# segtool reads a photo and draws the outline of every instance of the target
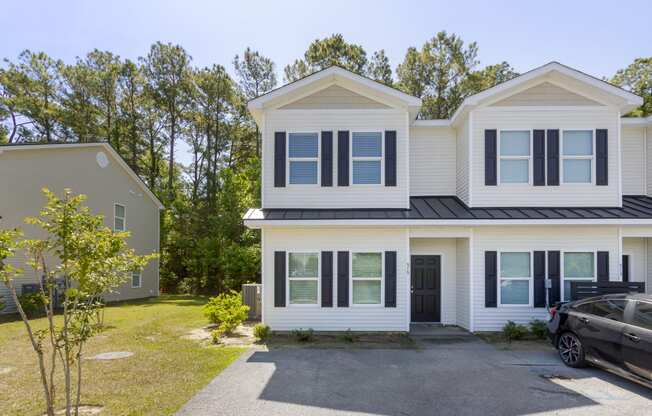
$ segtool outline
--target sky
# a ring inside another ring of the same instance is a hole
[[[520,73],[554,60],[599,77],[610,76],[639,57],[652,56],[652,1],[555,1],[413,1],[359,0],[297,1],[269,0],[265,1],[135,0],[74,1],[70,0],[13,1],[5,0],[0,8],[0,57],[14,60],[22,50],[43,51],[54,57],[69,62],[95,48],[112,51],[123,58],[136,59],[147,54],[151,44],[157,41],[179,44],[187,50],[196,66],[224,65],[232,74],[232,58],[249,46],[275,61],[280,83],[283,67],[302,56],[311,41],[340,32],[348,42],[362,45],[369,54],[384,48],[393,69],[401,62],[409,46],[419,47],[441,30],[459,35],[466,43],[477,41],[481,66],[507,61]]]

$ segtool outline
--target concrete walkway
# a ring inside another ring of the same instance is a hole
[[[301,415],[498,415],[506,416],[531,414],[544,415],[649,415],[652,408],[652,392],[644,388],[597,369],[574,370],[561,365],[553,349],[502,351],[472,335],[442,327],[439,338],[427,332],[413,335],[417,342],[416,349],[319,349],[290,347],[270,350],[255,348],[244,354],[180,410],[179,415],[240,415],[244,416]]]

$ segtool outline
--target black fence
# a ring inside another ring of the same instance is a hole
[[[618,281],[600,282],[571,281],[571,300],[578,300],[590,297],[609,294],[628,293],[645,293],[645,283],[641,282],[622,282]]]

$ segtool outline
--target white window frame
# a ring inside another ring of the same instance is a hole
[[[533,129],[522,128],[522,129],[514,128],[498,130],[497,147],[497,184],[504,186],[518,186],[533,185],[533,161],[532,163],[533,156]],[[502,132],[510,132],[513,131],[529,131],[529,156],[515,156],[513,155],[501,156],[501,140]],[[501,160],[528,160],[528,182],[502,182],[501,177]]]
[[[375,187],[384,186],[385,158],[385,131],[380,131],[376,128],[372,128],[368,129],[365,129],[350,131],[349,146],[350,155],[349,166],[350,177],[349,184],[350,186],[361,187]],[[381,135],[380,151],[381,155],[378,157],[353,157],[353,137],[354,133],[380,133]],[[354,174],[353,167],[354,161],[380,161],[380,181],[376,184],[358,184],[354,183]],[[398,162],[398,154],[397,156],[397,164]]]
[[[287,182],[287,186],[294,187],[321,187],[321,181],[321,131],[311,131],[311,129],[299,129],[301,130],[288,131],[286,134],[286,162]],[[290,134],[314,134],[317,133],[317,157],[290,157]],[[317,174],[316,183],[304,184],[291,183],[291,174],[290,167],[292,161],[303,162],[317,162]]]
[[[321,307],[321,251],[319,250],[286,250],[286,279],[287,283],[286,288],[286,297],[288,306],[295,307]],[[290,254],[317,254],[317,277],[290,277]],[[292,303],[290,293],[290,289],[291,281],[311,281],[313,280],[317,282],[317,298],[316,303]]]
[[[560,184],[567,186],[588,186],[595,185],[596,169],[596,138],[595,129],[589,128],[568,128],[560,130],[561,135],[559,152],[560,160]],[[565,156],[564,151],[565,131],[590,131],[592,135],[592,155],[573,155]],[[589,182],[566,182],[564,175],[564,160],[590,160],[591,166],[591,171],[590,173],[591,177]]]
[[[593,282],[597,281],[597,250],[587,249],[573,249],[573,250],[562,251],[560,269],[561,275],[560,300],[564,302],[565,296],[565,280],[576,281],[582,281]],[[565,275],[565,257],[566,253],[593,253],[593,277],[583,278],[579,278],[575,277],[567,279]]]
[[[385,299],[384,300],[385,286],[385,251],[377,250],[359,250],[357,251],[350,251],[349,257],[349,304],[353,307],[384,307]],[[381,257],[381,275],[379,278],[369,277],[365,277],[353,278],[353,269],[352,267],[354,254],[367,254],[369,253],[376,254],[380,253]],[[377,281],[380,280],[380,302],[376,304],[371,304],[353,303],[353,289],[354,281]]]
[[[127,230],[126,217],[126,205],[118,203],[114,203],[113,208],[114,206],[113,215],[114,219],[113,230],[116,231],[125,231]],[[116,214],[116,207],[118,206],[122,207],[124,212],[124,216],[122,217],[118,217]],[[116,219],[117,219],[121,218],[123,222],[123,229],[117,229],[116,224]]]
[[[517,307],[515,308],[533,307],[533,250],[503,250],[497,253],[497,272],[498,280],[497,289],[498,305],[501,307],[510,308]],[[528,253],[529,257],[529,264],[530,266],[529,277],[501,277],[501,257],[502,253]],[[502,304],[501,285],[503,280],[512,280],[521,281],[528,280],[528,304]]]
[[[131,288],[141,288],[142,286],[142,272],[140,271],[132,271],[131,276]],[[137,274],[138,278],[138,285],[134,285],[134,278]]]

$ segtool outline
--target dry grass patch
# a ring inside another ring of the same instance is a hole
[[[112,305],[106,309],[105,318],[106,331],[89,342],[85,357],[91,357],[98,354],[117,351],[130,351],[134,356],[115,360],[84,360],[84,376],[86,381],[82,391],[82,403],[103,406],[100,415],[161,415],[172,414],[243,352],[243,348],[207,346],[194,340],[181,339],[191,330],[206,324],[201,308],[207,300],[199,297],[165,296],[155,299]],[[40,415],[45,407],[43,402],[35,355],[31,349],[22,322],[0,322],[0,368],[12,368],[11,372],[0,375],[0,389],[3,398],[0,402],[0,415]],[[45,325],[44,319],[35,320],[37,328]],[[63,399],[59,393],[57,398],[59,407]]]

